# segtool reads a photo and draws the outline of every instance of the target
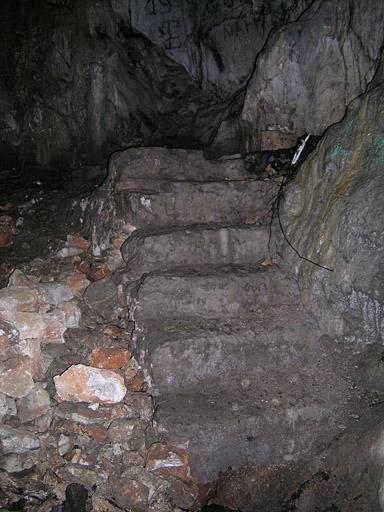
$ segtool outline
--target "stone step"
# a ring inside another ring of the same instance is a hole
[[[232,263],[239,264],[256,263],[268,255],[269,233],[269,227],[256,225],[252,226],[194,226],[189,228],[158,231],[137,230],[131,234],[122,247],[122,254],[130,272],[138,276],[145,272],[164,269],[172,266],[214,264],[227,264]]]
[[[145,340],[147,359],[157,403],[155,422],[160,432],[168,439],[183,439],[188,441],[192,475],[203,481],[213,481],[220,471],[249,465],[266,466],[297,461],[313,450],[320,450],[340,434],[340,426],[350,421],[354,398],[348,377],[357,363],[352,348],[348,354],[339,352],[327,336],[319,337],[317,325],[310,316],[293,307],[272,309],[248,321],[207,322],[205,331],[203,319],[196,323],[160,326],[157,338],[155,323],[148,324],[142,335]]]
[[[152,394],[160,396],[174,392],[189,392],[194,389],[221,387],[223,389],[227,386],[231,394],[253,387],[259,389],[260,393],[266,392],[265,386],[276,388],[279,382],[286,382],[294,365],[306,355],[310,333],[315,331],[313,321],[301,313],[297,307],[275,307],[273,311],[257,312],[249,319],[210,320],[198,318],[191,321],[177,320],[162,323],[158,320],[148,320],[134,337],[136,346],[140,348],[141,362],[150,372],[152,384]],[[266,375],[268,382],[263,383]]]
[[[129,308],[132,319],[142,326],[145,319],[153,318],[157,319],[198,317],[205,318],[232,318],[250,316],[260,309],[285,305],[294,305],[299,303],[300,299],[299,290],[296,281],[284,271],[275,266],[258,268],[254,266],[231,265],[225,266],[206,266],[185,267],[169,271],[147,274],[139,281],[130,284],[127,290]]]
[[[199,224],[253,224],[262,222],[269,215],[272,203],[276,196],[279,187],[276,183],[257,181],[216,181],[214,182],[157,182],[157,190],[148,192],[134,190],[116,192],[115,197],[117,218],[126,224],[128,230],[139,229],[157,229],[172,226],[187,226]]]
[[[163,323],[155,319],[146,322],[134,336],[142,354],[142,361],[149,373],[156,402],[155,424],[167,443],[182,442],[188,446],[192,476],[203,482],[215,480],[220,472],[245,466],[271,466],[297,462],[329,445],[345,426],[354,421],[353,414],[360,391],[358,384],[353,392],[349,376],[356,366],[356,354],[352,347],[348,352],[340,351],[329,336],[320,336],[316,322],[299,308],[286,306],[256,312],[253,318],[213,320],[201,318]]]
[[[152,180],[193,180],[198,181],[247,179],[251,177],[245,169],[243,159],[206,160],[201,151],[194,150],[170,149],[159,147],[146,148],[139,147],[130,149],[114,154],[111,160],[110,171],[117,181],[119,190],[131,188],[132,180],[142,180],[146,182]]]
[[[159,432],[167,439],[183,440],[188,446],[191,475],[201,482],[214,481],[221,472],[246,466],[272,466],[282,464],[296,463],[305,458],[306,454],[321,451],[340,434],[338,422],[341,418],[340,401],[344,393],[348,391],[347,384],[342,387],[336,378],[330,382],[323,379],[318,388],[311,394],[301,388],[301,392],[291,393],[292,399],[288,400],[286,396],[287,383],[282,384],[265,395],[255,386],[237,395],[228,395],[228,389],[217,387],[206,392],[197,390],[193,393],[175,393],[162,396],[158,401],[154,420]],[[333,384],[338,386],[337,393],[333,388]],[[264,381],[268,381],[268,376],[264,375]],[[292,378],[298,377],[292,373]]]

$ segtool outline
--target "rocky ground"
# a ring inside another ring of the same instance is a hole
[[[85,510],[84,492],[87,496],[86,509],[109,511],[124,509],[145,510],[178,510],[177,501],[184,509],[195,508],[202,491],[190,478],[187,454],[182,443],[164,444],[153,429],[152,420],[154,404],[142,371],[130,350],[133,325],[127,318],[127,309],[111,276],[111,271],[103,258],[91,256],[86,239],[69,233],[79,226],[79,219],[74,220],[73,209],[74,201],[87,194],[102,177],[99,170],[88,170],[85,184],[79,176],[64,177],[33,169],[27,178],[14,170],[4,171],[1,192],[1,279],[4,286],[0,291],[0,318],[1,366],[0,387],[1,443],[0,505],[3,510],[61,510],[63,501],[65,510]],[[72,193],[74,179],[80,180],[77,194]]]
[[[355,201],[356,166],[345,162],[353,153],[343,146],[351,141],[351,130],[370,122],[369,138],[382,127],[376,117],[381,95],[372,92],[372,117],[363,108],[356,126],[347,119],[322,141],[299,176],[290,184],[281,215],[297,245],[318,236],[306,223],[323,222],[322,202],[312,196],[329,181],[312,173],[333,171],[335,197],[326,204],[338,219],[322,226],[322,242],[333,239],[332,252],[301,250],[332,268],[334,273],[308,263],[300,269],[297,254],[288,251],[278,223],[271,224],[271,211],[282,177],[259,179],[246,173],[242,159],[206,161],[201,152],[160,148],[135,148],[115,154],[110,160],[108,177],[100,187],[95,186],[103,177],[101,170],[83,169],[84,181],[80,175],[55,176],[33,169],[28,178],[13,171],[4,172],[1,207],[0,372],[0,506],[3,510],[171,512],[213,510],[219,506],[250,512],[379,512],[383,501],[382,395],[381,290],[377,283],[380,218],[381,141],[375,153],[357,131],[356,153],[367,147],[366,165],[360,167],[362,184],[378,183],[368,216],[377,226],[367,239],[365,222],[349,229],[351,201]],[[318,208],[317,216],[294,214],[308,200]],[[335,237],[342,217],[353,236]],[[361,281],[361,256],[364,261],[365,279]],[[318,159],[326,159],[328,166],[317,166]],[[360,211],[358,201],[352,212]]]

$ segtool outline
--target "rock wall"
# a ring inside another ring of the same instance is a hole
[[[189,1],[185,0],[98,0],[39,0],[35,2],[6,0],[2,3],[1,30],[5,43],[0,51],[0,60],[3,71],[0,81],[0,150],[3,160],[29,162],[45,165],[76,166],[85,163],[100,163],[111,150],[144,143],[186,147],[195,147],[207,144],[220,121],[232,96],[246,82],[252,69],[255,55],[262,47],[271,28],[298,16],[310,0],[273,0],[266,9],[263,3],[246,0]]]
[[[383,267],[383,231],[384,213],[382,207],[384,154],[383,125],[384,86],[382,82],[373,87],[369,92],[353,102],[343,122],[329,129],[317,150],[302,168],[294,182],[288,187],[283,208],[282,223],[291,242],[302,255],[333,270],[329,271],[299,259],[284,243],[284,256],[296,272],[303,286],[306,303],[319,320],[335,344],[354,346],[357,352],[368,345],[381,346],[383,342],[384,308]],[[378,368],[369,368],[378,392],[382,393],[382,384],[377,375]]]
[[[321,133],[331,124],[341,119],[350,100],[363,91],[375,72],[383,42],[381,27],[384,15],[384,6],[379,0],[330,2],[299,0],[276,0],[267,3],[244,0],[148,0],[144,4],[137,0],[101,0],[97,2],[73,0],[39,0],[35,2],[5,0],[2,4],[1,29],[5,43],[0,50],[0,62],[4,71],[0,80],[0,153],[4,161],[66,166],[100,163],[113,150],[132,145],[166,145],[174,147],[207,147],[207,155],[216,156],[250,150],[291,146],[302,132]]]
[[[375,0],[367,1],[342,0],[338,2],[315,0],[297,21],[288,24],[273,31],[256,61],[254,72],[247,88],[244,104],[240,112],[224,121],[219,130],[213,148],[221,149],[228,139],[239,135],[246,139],[245,147],[249,151],[293,146],[297,138],[304,133],[320,135],[332,124],[341,120],[350,101],[366,89],[377,68],[383,43],[382,25],[384,18],[384,4]]]

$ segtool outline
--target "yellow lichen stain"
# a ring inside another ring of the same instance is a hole
[[[355,148],[352,154],[352,157],[343,174],[340,181],[336,186],[333,199],[335,200],[339,198],[345,197],[351,188],[353,184],[355,179],[359,174],[361,170],[362,164],[362,149],[361,144],[356,148]]]
[[[358,121],[354,125],[349,136],[353,138],[354,147],[346,165],[341,171],[341,175],[336,178],[333,183],[327,182],[324,178],[321,166],[313,167],[308,175],[301,174],[298,182],[303,190],[312,190],[311,194],[306,194],[305,199],[306,203],[302,210],[306,212],[305,217],[315,221],[310,220],[306,227],[308,234],[305,245],[301,243],[302,227],[299,222],[294,225],[291,231],[292,239],[301,250],[302,255],[315,262],[337,271],[336,262],[338,247],[338,235],[346,198],[352,193],[354,185],[360,178],[364,171],[364,159],[366,152],[375,123],[375,119],[371,119],[368,114],[368,106],[367,101],[362,104],[359,112]],[[297,269],[302,279],[303,303],[310,302],[313,291],[313,276],[321,269],[306,261],[302,261]],[[323,197],[323,202],[319,211],[317,197]],[[331,277],[332,273],[325,273],[323,277]]]

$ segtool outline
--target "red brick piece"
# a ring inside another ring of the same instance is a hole
[[[122,367],[126,365],[131,358],[131,354],[128,350],[121,347],[108,347],[104,348],[97,348],[93,350],[90,356],[90,364],[92,367],[110,369],[117,369]]]

